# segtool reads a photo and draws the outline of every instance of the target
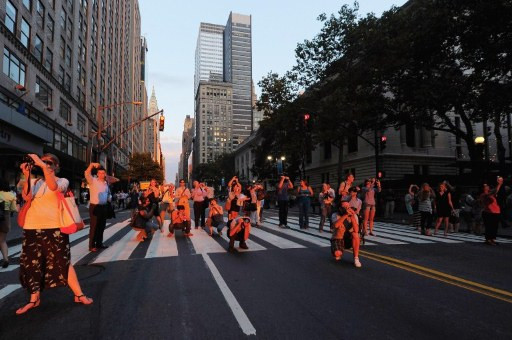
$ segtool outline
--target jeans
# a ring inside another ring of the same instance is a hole
[[[301,198],[298,200],[299,216],[299,224],[300,228],[308,228],[309,224],[309,217],[310,199],[306,197],[305,198]]]
[[[385,218],[389,218],[393,216],[395,207],[395,201],[387,201],[385,205]]]
[[[159,229],[159,225],[151,221],[147,221],[145,224],[145,230],[147,234],[148,234],[155,230]]]
[[[332,222],[331,219],[332,212],[331,214],[332,208],[333,207],[329,204],[327,205],[323,205],[321,208],[321,216],[319,226],[319,230],[322,231],[325,223],[326,218],[328,218],[329,222],[329,226],[330,228]]]
[[[288,205],[288,200],[280,200],[278,201],[279,209],[279,224],[282,225],[287,225]]]
[[[173,234],[174,234],[176,228],[177,229],[182,229],[185,234],[191,233],[190,232],[191,226],[191,222],[189,221],[183,221],[185,222],[177,223],[173,223],[169,224],[169,232]]]
[[[500,221],[500,214],[498,213],[492,213],[484,211],[483,213],[482,211],[482,217],[485,229],[485,239],[488,240],[495,240],[497,236],[498,225]]]

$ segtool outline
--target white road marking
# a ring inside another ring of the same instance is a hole
[[[323,238],[319,238],[314,236],[310,234],[307,235],[303,233],[298,233],[289,229],[280,228],[274,225],[268,224],[264,224],[264,226],[280,233],[288,235],[308,242],[317,245],[321,247],[329,247],[330,245],[330,241]]]
[[[130,230],[124,237],[117,241],[113,244],[107,249],[102,252],[92,263],[99,263],[117,261],[123,260],[127,260],[135,249],[140,243],[140,242],[135,239],[138,232],[134,230]]]
[[[196,254],[209,253],[225,253],[227,249],[225,249],[202,229],[196,229],[194,235],[194,236],[190,238],[195,249]]]
[[[9,272],[14,270],[20,267],[20,265],[15,265],[11,264],[6,268],[0,268],[0,273],[5,272]]]
[[[266,250],[266,248],[255,242],[250,239],[250,235],[249,238],[246,242],[246,246],[247,245],[249,249],[247,249],[237,248],[237,251],[240,252],[244,252],[257,251]],[[227,241],[229,242],[229,238],[227,235],[227,231],[226,229],[226,233],[223,233],[222,238]],[[238,241],[235,241],[235,247],[238,243]]]
[[[0,300],[4,298],[13,292],[21,288],[22,286],[19,284],[10,284],[4,287],[5,288],[0,289]]]
[[[251,234],[261,239],[274,245],[279,248],[283,249],[296,248],[306,248],[302,245],[294,242],[267,232],[260,229],[255,228],[251,228]]]
[[[245,335],[256,335],[256,330],[248,318],[246,314],[238,302],[236,298],[229,288],[215,265],[209,256],[205,253],[202,254],[204,260],[213,276],[227,303]]]
[[[157,230],[153,235],[151,242],[146,254],[145,258],[166,257],[178,256],[178,250],[176,241],[175,236],[171,238],[167,238],[167,232],[161,233]],[[169,220],[165,220],[163,229],[164,231],[168,230]]]
[[[86,239],[72,247],[71,248],[71,260],[72,264],[75,264],[90,253],[89,250],[89,241],[90,240]],[[109,228],[104,231],[104,236],[103,240],[106,241],[126,226],[126,225],[129,220],[125,220],[116,224]]]

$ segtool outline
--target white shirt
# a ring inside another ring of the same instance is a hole
[[[90,204],[98,204],[102,205],[107,203],[109,194],[109,191],[108,186],[106,181],[100,181],[97,177],[93,177],[92,182],[88,182],[89,186],[90,194]]]

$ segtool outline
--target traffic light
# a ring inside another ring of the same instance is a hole
[[[304,120],[306,124],[307,122],[310,118],[310,114],[304,114]]]
[[[383,171],[378,171],[377,174],[377,179],[381,180],[382,179],[385,177],[385,172]]]
[[[379,141],[380,149],[381,151],[385,149],[386,147],[387,137],[383,135],[383,136],[380,137],[380,143]]]
[[[159,131],[163,131],[164,129],[164,125],[165,119],[163,115],[161,115],[159,119]]]

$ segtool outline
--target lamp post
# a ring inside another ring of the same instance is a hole
[[[477,136],[474,140],[475,145],[478,153],[479,159],[480,160],[486,160],[484,156],[485,137],[481,136]]]
[[[115,117],[108,125],[104,126],[103,121],[103,116],[102,114],[104,110],[112,109],[112,108],[129,104],[139,106],[140,106],[144,103],[140,101],[125,101],[127,102],[115,103],[98,107],[97,116],[98,128],[96,132],[92,132],[91,135],[96,137],[97,146],[97,150],[96,161],[99,162],[101,161],[101,154],[107,147],[100,147],[100,140],[105,130],[111,126],[116,120]],[[91,140],[91,150],[90,161],[92,161],[92,156],[93,144]]]

